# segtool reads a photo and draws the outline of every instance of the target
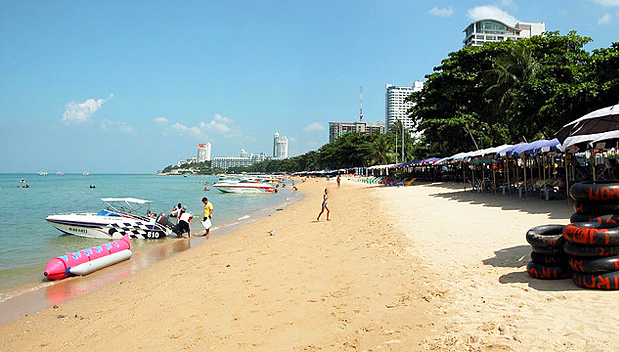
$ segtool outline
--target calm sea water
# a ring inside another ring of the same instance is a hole
[[[59,255],[100,244],[103,240],[64,235],[44,220],[49,214],[100,210],[103,204],[100,199],[104,197],[134,197],[153,201],[151,210],[155,212],[170,212],[176,203],[183,203],[194,216],[191,228],[198,231],[203,229],[198,222],[202,217],[203,208],[202,197],[207,196],[214,206],[212,235],[217,235],[217,230],[240,219],[247,219],[257,215],[263,209],[275,208],[294,199],[297,195],[285,189],[275,194],[244,195],[240,194],[224,194],[209,186],[210,191],[203,191],[205,181],[212,185],[217,178],[213,176],[177,176],[94,174],[87,176],[75,174],[40,176],[36,174],[0,174],[0,302],[24,289],[42,283],[44,267],[50,259]],[[132,251],[145,250],[164,241],[180,241],[174,237],[160,240],[132,240]],[[21,178],[31,187],[21,188]]]

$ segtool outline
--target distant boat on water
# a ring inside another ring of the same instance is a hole
[[[59,176],[65,176],[65,174],[66,173],[60,172],[55,173]]]
[[[83,172],[82,175],[85,176],[90,176],[91,175],[90,172]]]
[[[47,172],[38,172],[38,175],[41,176],[47,176],[50,174]]]

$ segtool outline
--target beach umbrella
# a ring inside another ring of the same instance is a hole
[[[598,139],[605,133],[619,130],[619,104],[607,107],[589,113],[576,120],[564,125],[555,135],[558,140],[561,144],[561,150],[565,150],[570,146],[585,142],[590,142]]]

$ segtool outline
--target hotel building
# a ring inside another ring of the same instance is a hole
[[[251,154],[242,149],[240,157],[234,157],[230,156],[224,157],[214,157],[212,160],[211,167],[221,169],[228,169],[232,167],[246,167],[251,165],[257,162],[263,161],[268,159],[265,153],[261,153],[258,155]]]
[[[545,31],[545,22],[538,23],[534,22],[518,22],[513,27],[497,20],[486,19],[471,23],[463,32],[465,33],[464,46],[480,46],[487,42],[497,42],[509,40],[516,40],[524,38],[529,38],[536,35],[542,35]]]
[[[339,137],[347,133],[353,132],[366,133],[385,133],[385,127],[382,122],[374,123],[368,123],[360,121],[351,123],[335,122],[329,122],[329,143],[333,142]]]
[[[286,136],[281,136],[277,131],[274,135],[273,152],[273,159],[284,159],[288,158],[288,140]]]
[[[197,145],[197,161],[200,162],[210,161],[211,159],[211,144],[210,142],[208,143],[202,143]]]
[[[391,126],[397,121],[401,121],[406,130],[412,133],[416,132],[416,125],[412,118],[408,117],[408,110],[413,106],[413,102],[406,102],[405,99],[414,92],[421,91],[423,88],[423,81],[414,81],[412,86],[397,86],[390,84],[386,84],[385,103],[385,121],[387,132],[389,132]]]

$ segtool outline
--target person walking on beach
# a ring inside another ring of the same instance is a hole
[[[208,240],[210,233],[210,228],[212,225],[211,218],[214,207],[212,203],[208,201],[207,197],[202,197],[202,201],[204,205],[204,211],[202,225],[204,226],[205,230],[205,235]]]
[[[337,187],[340,188],[341,176],[338,174],[336,181],[337,181]]]
[[[317,221],[320,221],[320,218],[324,211],[326,210],[326,219],[327,221],[331,220],[329,218],[330,211],[328,207],[327,202],[329,197],[327,189],[325,189],[324,192],[323,197],[322,208],[319,214],[318,213]]]

